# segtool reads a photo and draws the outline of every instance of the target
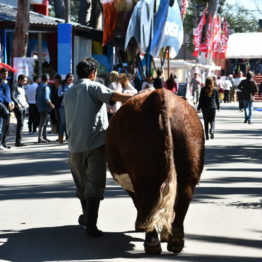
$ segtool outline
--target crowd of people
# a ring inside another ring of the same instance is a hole
[[[202,110],[206,140],[209,140],[209,134],[211,139],[214,139],[215,125],[215,121],[216,111],[220,109],[220,103],[223,102],[225,103],[236,102],[238,98],[239,105],[239,109],[241,112],[244,111],[244,123],[252,124],[252,117],[254,97],[255,93],[259,91],[256,83],[254,80],[254,73],[250,71],[246,73],[246,77],[243,77],[243,72],[236,72],[234,76],[227,76],[222,73],[222,76],[217,78],[216,76],[210,77],[207,78],[205,83],[201,89],[201,83],[197,73],[195,74],[193,79],[191,83],[193,87],[193,93],[194,101],[197,105],[197,109],[198,111]],[[196,94],[194,94],[194,90],[196,90]],[[262,89],[262,82],[260,85]]]
[[[74,77],[72,73],[67,74],[64,81],[60,75],[55,75],[55,80],[53,85],[50,85],[50,79],[48,74],[43,74],[41,78],[36,76],[34,76],[31,82],[28,77],[22,74],[19,75],[15,84],[11,86],[8,81],[8,72],[4,67],[0,71],[0,150],[10,149],[10,146],[6,144],[6,137],[9,132],[11,112],[14,113],[16,120],[16,124],[15,147],[21,147],[26,145],[22,141],[22,132],[26,116],[28,115],[28,129],[30,135],[37,135],[38,137],[37,143],[46,143],[50,141],[47,137],[47,129],[48,121],[50,118],[52,126],[56,126],[54,133],[58,134],[58,142],[63,144],[64,138],[64,134],[67,138],[64,107],[63,100],[65,93],[73,86]]]
[[[37,76],[33,77],[32,81],[25,75],[19,75],[16,83],[10,88],[8,81],[8,71],[4,68],[0,70],[0,106],[1,110],[0,123],[0,150],[8,149],[11,147],[5,143],[10,124],[10,112],[13,111],[17,122],[16,129],[15,147],[26,146],[22,141],[22,133],[24,121],[28,114],[28,126],[29,134],[38,136],[37,143],[45,143],[49,142],[47,135],[47,127],[49,119],[52,129],[52,133],[59,134],[56,141],[62,144],[67,138],[65,110],[63,101],[63,97],[74,84],[74,74],[68,73],[63,81],[61,75],[56,75],[51,86],[48,74],[43,74],[41,78]],[[220,103],[239,102],[239,111],[244,111],[244,122],[252,124],[252,113],[254,94],[259,91],[259,95],[262,95],[262,84],[260,85],[259,90],[253,78],[253,72],[248,72],[244,78],[242,72],[235,72],[235,74],[227,76],[222,72],[221,76],[208,77],[205,83],[202,82],[202,76],[198,73],[194,73],[189,85],[192,95],[192,102],[196,106],[198,111],[202,110],[206,135],[206,139],[214,139],[215,121],[215,111],[220,109]],[[108,88],[113,91],[128,94],[135,94],[141,90],[153,90],[161,88],[165,88],[176,94],[178,93],[179,85],[176,75],[171,73],[165,82],[162,69],[157,69],[155,79],[151,74],[147,74],[145,81],[140,81],[134,76],[116,71],[109,72],[109,79]],[[121,106],[121,102],[117,102],[113,105],[107,105],[107,113],[109,121],[112,116]],[[103,79],[96,77],[96,81],[104,84]]]

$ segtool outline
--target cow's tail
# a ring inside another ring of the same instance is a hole
[[[162,230],[162,228],[166,228],[170,234],[171,230],[171,225],[174,218],[174,205],[176,197],[177,187],[177,177],[174,160],[173,145],[173,141],[170,122],[167,104],[165,97],[166,93],[164,91],[163,95],[160,108],[160,115],[163,128],[164,136],[165,155],[167,176],[165,180],[162,184],[160,188],[160,193],[159,198],[157,203],[154,207],[147,219],[146,227],[146,231],[151,231],[154,229]]]

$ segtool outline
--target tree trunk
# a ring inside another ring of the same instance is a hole
[[[13,57],[24,57],[26,56],[28,40],[28,32],[30,23],[29,18],[29,11],[30,1],[28,0],[18,0],[18,4],[16,20],[15,29],[13,39],[13,47],[12,51]]]
[[[216,13],[218,8],[219,0],[209,0],[208,7],[208,15],[213,17]]]
[[[86,25],[88,20],[90,19],[90,14],[88,18],[88,12],[91,6],[91,0],[80,0],[79,3],[78,21],[81,24]]]
[[[64,19],[65,17],[65,5],[64,0],[54,0],[54,7],[55,15],[57,18],[61,18]]]
[[[88,26],[95,28],[97,28],[98,20],[99,16],[102,11],[102,9],[101,2],[96,0],[92,0],[91,3],[92,3],[91,6],[91,14],[90,19],[88,23]]]

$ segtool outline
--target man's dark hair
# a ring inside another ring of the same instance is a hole
[[[56,74],[54,78],[55,79],[59,81],[62,81],[62,76],[60,74]]]
[[[21,73],[18,77],[18,81],[22,81],[26,78],[28,77],[22,74]]]
[[[41,78],[43,82],[45,82],[49,81],[50,78],[49,75],[50,74],[44,73]]]
[[[35,74],[33,77],[33,82],[36,82],[38,78],[37,74],[36,76]]]
[[[162,69],[158,68],[156,72],[158,77],[160,77],[161,76],[163,72]]]
[[[3,67],[3,68],[0,69],[0,73],[5,73],[9,71],[7,69]]]
[[[77,74],[79,78],[87,78],[92,72],[97,71],[98,65],[99,65],[97,61],[95,59],[88,57],[86,57],[79,62],[77,66]]]
[[[254,73],[252,71],[248,71],[246,75],[247,80],[251,80],[254,76]]]

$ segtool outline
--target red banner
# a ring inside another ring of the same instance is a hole
[[[217,57],[219,54],[220,47],[221,43],[221,21],[219,16],[217,14],[214,18],[213,23],[213,32],[214,36],[212,45],[212,49],[213,57]]]
[[[227,50],[228,36],[228,27],[226,19],[224,18],[222,25],[221,38],[221,43],[219,51],[219,58],[225,58],[226,50]]]
[[[207,10],[206,8],[203,12],[202,16],[198,25],[196,29],[194,30],[193,41],[195,47],[194,51],[192,55],[197,57],[199,54],[200,50],[200,46],[203,32],[203,28],[206,23],[206,18]]]
[[[103,33],[103,45],[106,45],[112,38],[117,24],[118,18],[118,11],[116,10],[114,1],[118,1],[116,0],[104,0],[102,1],[103,7],[103,16],[104,20],[103,27],[104,28]]]

